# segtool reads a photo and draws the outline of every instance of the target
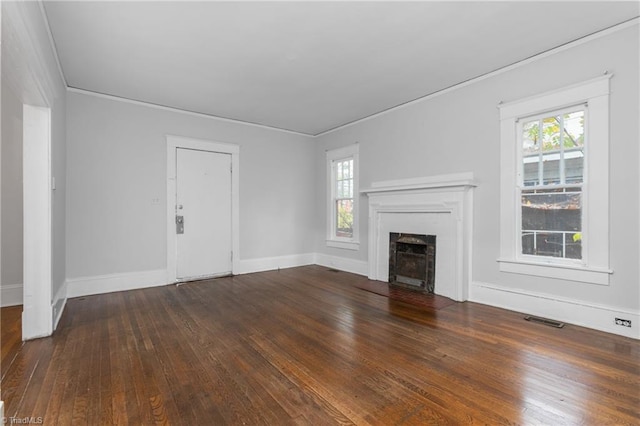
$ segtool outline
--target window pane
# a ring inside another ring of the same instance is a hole
[[[345,199],[341,200],[336,200],[336,237],[344,237],[351,238],[353,235],[353,199]]]
[[[522,195],[522,253],[536,255],[580,259],[582,238],[581,229],[582,196],[580,188],[570,188],[568,189],[533,190],[523,190]]]
[[[523,173],[524,171],[523,182],[524,186],[533,186],[538,184],[539,180],[539,157],[537,154],[534,156],[528,156],[523,159]]]
[[[547,117],[542,120],[543,124],[542,137],[542,146],[543,152],[557,151],[560,147],[560,122],[559,117]]]
[[[542,185],[561,184],[560,164],[562,160],[561,147],[561,121],[559,117],[548,117],[543,119],[543,130],[542,135],[543,141],[542,148],[543,152],[542,161]]]
[[[522,136],[523,144],[523,182],[524,186],[531,186],[538,185],[539,181],[540,149],[539,143],[540,133],[540,123],[539,119],[534,121],[526,122],[523,125],[523,132]]]
[[[581,259],[581,236],[579,233],[575,234],[558,232],[550,232],[538,231],[526,232],[522,231],[522,248],[523,254],[554,257],[572,259]]]
[[[538,142],[539,136],[539,120],[527,122],[523,123],[523,152],[525,156],[531,154],[535,153],[537,155],[539,151],[539,146]]]
[[[345,180],[337,182],[337,189],[336,198],[340,199],[343,198],[353,198],[352,194],[353,190],[352,189],[353,181],[351,180]]]
[[[336,199],[353,198],[353,158],[336,162],[336,178],[335,183],[336,195]]]
[[[523,180],[523,186],[570,184],[583,182],[584,116],[584,110],[558,115],[549,116],[523,123],[522,138]]]
[[[584,147],[584,111],[578,111],[576,112],[564,114],[565,140],[564,144],[565,148]]]
[[[566,114],[563,117],[564,124],[565,174],[567,183],[583,183],[584,149],[584,110]]]
[[[565,152],[565,180],[567,184],[583,183],[584,156],[582,150],[582,149],[571,151]]]
[[[561,184],[560,165],[561,159],[561,155],[559,151],[545,154],[543,156],[543,184],[546,185]]]
[[[353,159],[347,159],[345,160],[341,160],[336,162],[336,180],[350,179],[353,178]]]

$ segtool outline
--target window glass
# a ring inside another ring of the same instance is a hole
[[[521,143],[522,162],[521,203],[521,240],[522,254],[529,255],[576,259],[582,259],[582,188],[584,169],[584,110],[579,110],[551,114],[525,121],[522,126]]]
[[[568,188],[566,189],[555,189],[523,190],[521,195],[522,203],[522,254],[557,257],[575,259],[581,259],[582,247],[582,194],[580,188]]]
[[[335,182],[335,222],[336,226],[335,233],[335,237],[348,238],[353,238],[353,158],[339,160],[334,162],[336,175]]]

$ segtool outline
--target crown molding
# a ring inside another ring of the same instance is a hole
[[[321,137],[352,126],[396,111],[437,97],[499,75],[543,59],[561,52],[615,33],[640,24],[640,16],[613,26],[566,43],[517,62],[479,76],[470,79],[426,95],[368,116],[320,133],[314,135],[314,137]]]
[[[249,126],[284,133],[311,138],[315,137],[312,135],[290,130],[249,122],[216,116],[162,105],[111,95],[87,90],[68,86],[66,92],[81,94],[124,103],[183,114],[191,116],[219,121],[239,125]]]

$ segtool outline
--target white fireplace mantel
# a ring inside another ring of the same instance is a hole
[[[389,232],[409,232],[437,236],[436,245],[436,270],[435,293],[459,301],[467,300],[471,276],[471,260],[473,212],[473,190],[476,186],[472,173],[460,173],[401,180],[385,181],[372,183],[371,187],[360,191],[369,197],[369,263],[368,277],[373,280],[388,281]]]
[[[450,174],[425,177],[396,180],[373,182],[370,187],[359,191],[367,195],[388,192],[409,191],[435,189],[440,190],[446,188],[472,188],[476,186],[473,179],[473,173],[460,173],[456,174]]]

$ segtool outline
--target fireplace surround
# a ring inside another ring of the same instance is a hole
[[[472,173],[459,173],[401,180],[375,182],[361,192],[368,196],[368,277],[373,280],[389,282],[389,263],[390,249],[389,236],[391,232],[431,235],[436,236],[438,243],[435,265],[434,293],[459,301],[467,301],[470,284],[473,211],[473,190],[475,186]]]

